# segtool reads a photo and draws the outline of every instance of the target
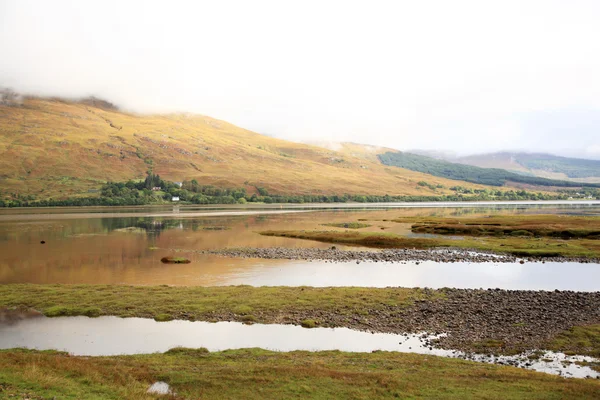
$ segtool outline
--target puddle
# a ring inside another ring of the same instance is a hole
[[[221,322],[215,323],[182,321],[158,322],[150,319],[107,317],[92,318],[84,317],[64,317],[54,318],[40,317],[20,320],[10,324],[0,324],[0,348],[4,349],[21,347],[42,350],[56,349],[83,356],[102,356],[164,352],[175,347],[206,348],[210,351],[256,347],[276,351],[291,351],[300,350],[313,351],[336,350],[351,352],[396,351],[469,359],[482,362],[502,363],[569,377],[599,378],[600,374],[587,366],[577,365],[575,361],[596,361],[588,357],[568,357],[563,354],[549,353],[534,361],[527,359],[528,354],[511,357],[490,357],[482,355],[469,355],[456,351],[432,348],[429,342],[437,337],[424,334],[392,334],[361,332],[344,328],[322,328],[308,329],[291,325],[264,324],[246,325],[235,322]],[[567,365],[563,361],[573,362]]]

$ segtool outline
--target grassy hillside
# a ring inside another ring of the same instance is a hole
[[[554,180],[532,176],[528,176],[521,173],[514,173],[503,169],[493,168],[484,168],[468,165],[450,162],[414,154],[402,152],[386,152],[378,156],[382,163],[386,165],[395,166],[446,178],[494,186],[503,186],[509,182],[513,182],[539,186],[570,188],[583,186],[600,188],[600,184],[586,183],[580,183],[565,181]]]
[[[125,181],[129,179],[143,179],[149,169],[172,182],[196,179],[199,183],[225,187],[245,187],[249,194],[255,192],[257,187],[263,187],[275,194],[315,194],[434,195],[453,193],[446,188],[455,182],[417,172],[381,165],[378,161],[318,147],[271,138],[205,116],[184,114],[156,115],[138,115],[121,112],[109,103],[95,99],[79,102],[71,102],[54,99],[29,98],[16,105],[0,104],[0,195],[4,197],[17,193],[21,195],[34,195],[37,199],[87,196],[107,181]],[[417,185],[421,181],[427,181],[432,187]],[[466,185],[475,188],[479,185]]]
[[[592,160],[564,157],[540,153],[521,153],[499,152],[497,153],[475,155],[457,158],[450,161],[486,168],[499,168],[545,178],[563,180],[569,180],[582,182],[595,183],[600,182],[600,160]]]

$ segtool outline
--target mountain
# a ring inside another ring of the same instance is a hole
[[[274,194],[315,194],[436,195],[453,193],[448,188],[457,182],[409,170],[381,165],[374,151],[367,157],[357,148],[348,145],[338,151],[278,139],[258,134],[210,117],[190,114],[140,115],[123,112],[110,102],[93,98],[77,101],[56,99],[19,97],[0,102],[0,197],[15,194],[34,196],[38,199],[88,196],[108,181],[124,181],[130,179],[143,179],[148,169],[171,181],[197,180],[201,184],[209,184],[221,187],[245,187],[248,193],[255,193],[259,186]],[[430,186],[417,185],[425,180]],[[477,185],[466,185],[472,188],[482,188]]]
[[[577,182],[600,183],[600,160],[593,160],[559,156],[542,153],[510,152],[499,152],[458,157],[447,153],[420,151],[410,151],[410,152],[452,162],[486,168],[499,168],[525,175],[561,180],[568,180]]]
[[[381,162],[386,165],[395,166],[446,178],[494,186],[504,186],[511,183],[548,187],[557,187],[564,188],[585,186],[599,188],[600,184],[588,183],[583,183],[561,180],[555,180],[534,176],[525,175],[521,173],[517,173],[498,168],[485,168],[442,160],[420,155],[404,152],[387,152],[378,155]]]

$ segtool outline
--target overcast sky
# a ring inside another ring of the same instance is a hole
[[[279,1],[52,1],[0,0],[0,84],[23,92],[47,95],[76,96],[97,95],[135,112],[195,112],[223,119],[254,131],[293,140],[351,141],[404,149],[450,150],[463,154],[516,148],[600,158],[600,1],[553,0],[485,1]]]

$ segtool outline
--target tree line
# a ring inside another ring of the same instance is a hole
[[[288,195],[270,194],[266,188],[256,186],[256,193],[248,194],[245,188],[222,188],[211,185],[201,185],[195,180],[185,181],[180,184],[165,180],[156,175],[150,173],[144,181],[108,182],[99,190],[99,196],[79,197],[64,199],[51,199],[37,200],[32,196],[15,197],[0,199],[0,207],[35,207],[58,206],[130,206],[172,203],[172,197],[177,196],[182,203],[191,204],[297,203],[345,203],[349,202],[366,203],[399,202],[444,202],[463,201],[566,200],[572,198],[593,198],[600,199],[600,190],[589,188],[577,190],[565,190],[552,194],[522,190],[512,190],[506,191],[490,189],[474,189],[456,185],[450,188],[453,194],[427,195],[372,195],[342,194],[338,195],[310,194],[292,194]],[[434,186],[420,181],[417,186]]]

